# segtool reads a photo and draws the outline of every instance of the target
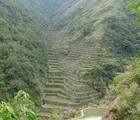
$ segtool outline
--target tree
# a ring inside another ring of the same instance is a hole
[[[30,99],[30,98],[29,94],[28,94],[25,92],[21,90],[20,90],[14,98],[12,103],[6,102],[2,102],[0,105],[0,120],[35,120],[37,119],[36,114],[36,112],[34,104]]]
[[[133,8],[133,11],[135,14],[140,15],[140,0],[132,0],[128,5],[127,7],[129,8]],[[140,21],[140,17],[138,16],[137,21]]]

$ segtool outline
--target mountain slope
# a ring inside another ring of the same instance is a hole
[[[111,0],[91,1],[80,0],[75,2],[75,4],[69,8],[65,9],[60,16],[54,17],[54,21],[51,27],[53,34],[57,34],[56,40],[51,46],[48,44],[51,48],[56,50],[58,55],[57,57],[53,54],[56,52],[50,52],[51,57],[50,68],[51,74],[48,81],[47,80],[46,86],[52,86],[52,88],[46,88],[44,94],[45,92],[44,104],[41,108],[38,115],[47,118],[51,116],[52,109],[60,109],[61,112],[64,109],[68,109],[67,106],[76,108],[77,104],[83,100],[74,101],[80,96],[73,97],[75,96],[71,90],[75,91],[77,95],[77,91],[71,83],[67,88],[65,84],[69,84],[68,81],[79,82],[84,83],[90,90],[94,90],[94,95],[93,95],[95,99],[84,103],[85,106],[88,103],[97,104],[106,94],[106,90],[108,90],[108,86],[111,84],[113,79],[118,72],[124,72],[123,66],[127,63],[130,56],[139,55],[139,26],[136,26],[132,19],[129,18],[129,15],[126,11],[125,6],[128,2],[122,1]],[[59,69],[54,75],[52,78],[52,70]],[[72,95],[71,97],[67,96],[68,92]],[[51,35],[48,31],[48,37]],[[59,58],[61,62],[57,62]],[[53,108],[51,104],[55,104]],[[85,88],[81,90],[86,91]],[[64,81],[65,85],[62,85]],[[81,100],[83,97],[81,94]],[[60,70],[64,70],[63,72]],[[65,94],[65,96],[61,97]],[[71,102],[71,98],[73,98]]]
[[[16,1],[0,0],[0,52],[0,86],[0,101],[5,99],[8,100],[18,91],[21,89],[26,90],[24,91],[29,92],[36,103],[39,104],[41,103],[41,93],[43,85],[43,81],[46,77],[47,66],[46,51],[46,47],[44,43],[44,35],[42,34],[42,30],[37,22],[39,19],[34,20],[34,14],[30,14],[33,8],[34,7],[31,7],[27,1]],[[37,98],[35,97],[38,96]]]
[[[81,102],[85,104],[92,103],[99,103],[99,100],[104,97],[109,84],[112,83],[113,77],[119,72],[124,71],[123,66],[127,63],[129,58],[139,54],[140,50],[140,31],[139,33],[140,25],[135,25],[134,20],[128,17],[133,15],[126,11],[125,7],[128,1],[126,0],[73,0],[31,0],[27,1],[23,0],[0,0],[0,16],[1,14],[0,23],[0,51],[1,49],[0,58],[0,86],[2,86],[0,90],[2,94],[0,100],[8,99],[21,88],[30,93],[36,103],[41,104],[42,100],[48,105],[47,108],[53,108],[47,104],[49,103],[54,103],[59,105],[54,107],[60,108],[60,105],[68,106],[77,105]],[[87,96],[82,92],[94,90],[94,94]],[[53,97],[51,96],[53,91],[63,94],[66,92],[67,96],[58,94]],[[81,91],[83,96],[80,101],[79,92],[75,93],[75,91]],[[60,102],[50,100],[56,98],[58,95]],[[46,30],[46,42],[44,37],[43,30]],[[73,101],[69,95],[72,94]],[[54,88],[58,86],[62,89]],[[44,110],[47,106],[42,106]],[[56,69],[62,72],[54,71]],[[49,77],[50,73],[53,77]],[[47,94],[48,90],[51,94]],[[89,102],[87,98],[91,98]],[[65,105],[61,103],[65,101]],[[48,87],[53,86],[51,89]],[[47,82],[51,82],[51,85]],[[45,92],[45,99],[44,97]]]
[[[61,49],[61,51],[69,56],[75,56],[76,60],[81,62],[81,67],[77,71],[77,76],[86,81],[90,81],[91,86],[98,86],[96,90],[104,93],[104,87],[111,83],[113,78],[117,72],[123,72],[123,65],[127,63],[129,57],[132,56],[139,55],[140,49],[140,43],[139,45],[140,35],[139,30],[140,26],[139,24],[135,24],[133,19],[130,18],[131,14],[126,11],[126,6],[129,1],[103,0],[99,1],[95,0],[91,1],[91,0],[86,1],[82,0],[79,0],[72,6],[65,11],[54,23],[55,29],[60,31],[58,33],[60,37],[57,42],[57,47]]]
[[[125,7],[126,3],[122,1],[109,0],[105,1],[82,1],[82,0],[78,2],[64,13],[57,21],[56,19],[56,25],[58,24],[62,30],[62,34],[65,35],[69,42],[78,42],[78,44],[82,43],[95,45],[99,43],[103,48],[102,49],[108,50],[116,54],[129,54],[138,53],[138,51],[137,44],[133,42],[135,41],[136,43],[138,39],[139,41],[139,36],[137,36],[138,28],[140,27],[135,26],[133,22],[128,16],[125,12],[126,11],[124,7]],[[108,45],[110,45],[109,49],[106,49]]]
[[[127,68],[126,72],[119,75],[115,77],[113,84],[110,88],[110,93],[111,93],[109,98],[113,101],[110,105],[109,106],[104,115],[102,119],[103,120],[138,120],[140,119],[140,99],[140,83],[139,79],[140,75],[139,73],[140,67],[140,62],[139,58],[137,59],[136,59],[135,63]],[[112,99],[113,97],[113,100]]]

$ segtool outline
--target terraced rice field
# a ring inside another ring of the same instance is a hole
[[[42,94],[43,98],[43,104],[39,110],[37,115],[46,119],[50,118],[52,115],[53,110],[66,111],[64,110],[69,111],[70,107],[72,109],[78,109],[82,108],[83,104],[85,106],[91,103],[91,104],[94,103],[94,90],[88,86],[88,84],[84,81],[79,79],[75,72],[81,67],[89,68],[96,56],[95,54],[91,54],[89,53],[88,48],[82,49],[84,48],[79,48],[73,47],[73,51],[68,54],[67,56],[63,56],[63,57],[60,55],[59,50],[56,50],[52,47],[54,44],[52,40],[48,40],[47,42],[48,54],[48,62],[49,66],[48,77],[46,80],[46,88],[44,89],[44,93]]]

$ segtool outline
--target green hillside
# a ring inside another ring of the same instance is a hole
[[[117,72],[123,72],[123,65],[127,64],[129,58],[139,54],[139,41],[140,37],[139,28],[139,24],[136,24],[130,12],[126,10],[126,6],[128,2],[122,1],[111,0],[93,1],[89,0],[87,1],[83,0],[79,0],[71,7],[60,16],[54,23],[54,28],[59,30],[59,37],[57,47],[61,49],[65,53],[69,55],[73,54],[77,54],[75,56],[77,60],[81,62],[81,67],[77,70],[77,74],[80,78],[85,80],[89,80],[92,86],[96,85],[98,91],[106,91],[102,88],[111,83],[113,78]],[[83,59],[84,57],[88,57],[84,63]]]
[[[79,114],[77,111],[90,105],[94,106],[98,106],[103,98],[107,95],[110,88],[110,84],[114,83],[115,84],[112,90],[115,91],[111,98],[107,102],[115,99],[116,96],[120,95],[122,100],[124,99],[122,95],[125,88],[121,87],[120,84],[125,84],[131,89],[135,88],[134,94],[138,89],[139,85],[138,80],[139,63],[131,68],[129,76],[122,74],[123,80],[118,76],[113,83],[113,80],[115,76],[125,71],[125,66],[131,64],[135,56],[139,56],[140,50],[140,24],[135,22],[135,15],[130,11],[126,9],[126,7],[130,0],[27,0],[29,1],[21,0],[0,0],[0,77],[0,101],[10,101],[13,96],[20,90],[23,90],[29,93],[39,109],[37,116],[46,119],[50,118],[64,120],[71,118]],[[134,106],[128,105],[134,97],[136,100],[140,98],[132,95],[132,98],[126,101],[128,106],[119,105],[125,108],[126,107],[133,107],[135,113],[137,104],[136,102]],[[117,116],[121,116],[120,108],[117,108]],[[128,82],[125,77],[131,77]],[[117,87],[121,91],[116,91]],[[132,78],[136,76],[136,80]]]
[[[128,3],[121,1],[110,0],[106,1],[107,0],[101,1],[85,1],[80,0],[80,1],[70,8],[62,15],[60,17],[57,21],[56,19],[55,25],[58,25],[62,31],[62,35],[66,36],[67,40],[70,42],[80,44],[89,44],[93,46],[97,44],[101,46],[103,50],[111,52],[114,54],[134,54],[139,52],[137,47],[139,47],[137,43],[139,39],[139,34],[138,32],[139,26],[135,25],[134,21],[131,19],[128,12],[126,12],[125,5]],[[109,44],[109,48],[107,47]]]
[[[110,87],[110,94],[108,98],[109,102],[110,100],[111,102],[102,119],[103,120],[109,120],[107,119],[114,120],[139,120],[140,118],[139,110],[140,106],[139,107],[140,103],[140,83],[139,79],[140,75],[139,71],[140,69],[140,62],[139,58],[137,58],[134,63],[129,66],[127,66],[126,71],[125,73],[122,73],[115,77],[114,80],[113,84]]]
[[[40,21],[38,14],[36,19],[35,13],[32,13],[33,9],[29,3],[24,1],[16,1],[0,0],[0,52],[0,87],[0,101],[5,99],[8,100],[18,91],[22,89],[30,93],[36,103],[41,103],[41,88],[43,85],[43,81],[46,77],[47,66],[46,49],[44,38],[44,36],[42,32],[42,29],[37,21]],[[39,96],[36,98],[34,97]]]

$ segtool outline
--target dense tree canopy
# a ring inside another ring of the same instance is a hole
[[[31,94],[32,97],[37,101],[41,98],[40,95],[41,89],[40,89],[46,76],[47,66],[46,50],[44,40],[44,36],[40,27],[36,21],[37,21],[41,20],[37,18],[35,22],[34,18],[36,17],[35,14],[30,15],[29,10],[31,11],[33,7],[29,6],[27,10],[25,5],[29,5],[27,1],[25,3],[21,3],[25,1],[23,1],[17,2],[19,1],[0,0],[0,52],[0,87],[0,101],[4,99],[8,100],[12,95],[18,91],[18,90],[23,89]],[[38,96],[36,99],[33,97]]]
[[[114,80],[113,85],[110,86],[110,90],[112,94],[110,95],[111,101],[113,97],[114,98],[115,98],[114,102],[112,103],[112,107],[113,106],[109,112],[110,112],[110,117],[112,113],[112,120],[139,120],[140,118],[140,57],[136,58],[133,64],[129,66],[128,65],[125,73],[122,73],[116,76]],[[133,8],[133,10],[136,14],[140,14],[140,9],[139,11],[140,5],[140,1],[138,0],[134,0],[128,4],[128,8],[131,7]],[[107,118],[105,117],[103,117],[103,120]],[[138,18],[137,20],[139,21],[140,19]]]

